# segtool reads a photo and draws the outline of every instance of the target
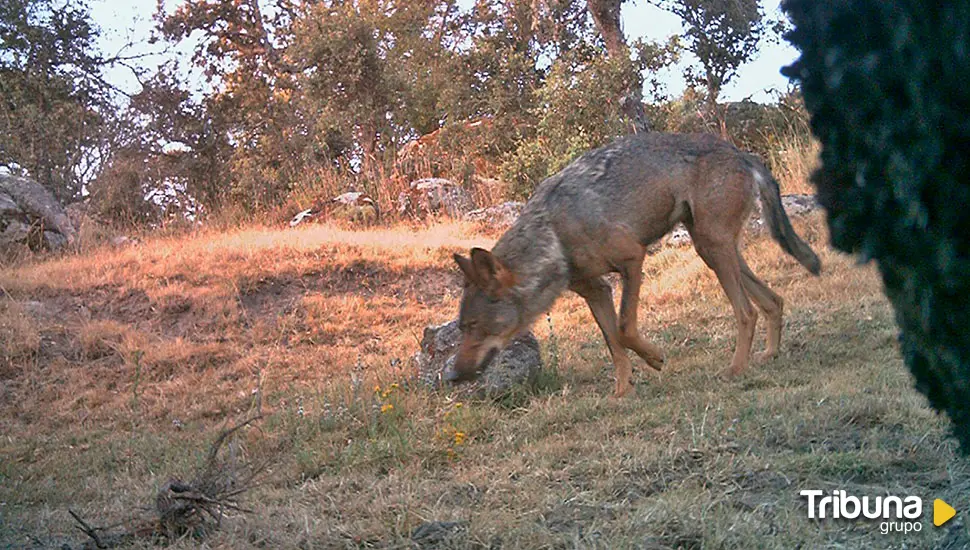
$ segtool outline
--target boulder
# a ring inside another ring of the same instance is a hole
[[[30,237],[31,231],[30,226],[16,219],[12,219],[5,222],[0,219],[0,246],[26,243]]]
[[[474,204],[468,192],[455,182],[441,178],[425,178],[411,182],[408,190],[398,195],[398,213],[403,217],[423,218],[432,215],[439,215],[454,218],[459,218],[474,208]]]
[[[464,215],[465,220],[483,225],[492,228],[506,228],[512,226],[524,207],[524,203],[516,201],[510,201],[490,207],[473,210]]]
[[[306,209],[298,213],[290,220],[289,225],[290,227],[294,227],[306,221],[311,219],[318,213],[312,208]]]
[[[380,218],[380,212],[376,201],[364,192],[346,192],[331,199],[331,209],[330,214],[332,218],[346,221],[354,223],[369,224],[378,222]],[[295,225],[292,221],[290,225]]]
[[[782,204],[787,213],[790,217],[805,216],[821,210],[821,207],[815,195],[809,194],[792,194],[782,196]]]
[[[0,191],[0,218],[22,215],[22,211],[10,195]]]
[[[480,373],[476,381],[464,384],[473,393],[491,396],[498,396],[507,392],[515,385],[529,382],[542,368],[538,341],[530,331],[518,337],[496,357],[488,367]],[[456,354],[461,338],[461,333],[457,320],[444,324],[425,328],[419,351],[412,358],[412,364],[416,369],[419,382],[430,388],[439,388],[442,384],[442,375],[445,370],[453,368]]]
[[[43,231],[43,242],[45,247],[50,250],[58,250],[68,245],[68,239],[63,235],[55,231]]]
[[[0,245],[29,244],[43,243],[47,248],[54,249],[61,248],[76,240],[77,232],[65,210],[50,192],[37,182],[26,178],[0,173]]]

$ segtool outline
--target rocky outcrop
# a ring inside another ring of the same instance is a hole
[[[445,216],[456,219],[460,218],[474,208],[474,203],[466,190],[453,181],[441,178],[425,178],[410,182],[409,190],[399,194],[397,208],[400,216],[421,219],[430,216]]]
[[[54,250],[62,248],[77,240],[77,231],[66,211],[49,191],[33,180],[7,174],[0,174],[0,247],[15,245],[27,245],[33,248],[45,248]]]
[[[380,218],[380,211],[376,201],[370,196],[362,192],[346,192],[331,199],[331,207],[330,216],[335,219],[339,219],[355,223],[370,224],[378,222]]]
[[[515,221],[521,213],[525,203],[514,201],[510,201],[494,206],[473,210],[464,215],[464,220],[479,224],[490,228],[507,228],[514,224]]]

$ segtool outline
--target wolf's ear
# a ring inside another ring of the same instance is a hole
[[[471,253],[471,263],[479,286],[488,293],[500,294],[515,285],[515,275],[490,252],[481,248],[472,248]]]
[[[478,279],[478,276],[471,260],[459,254],[455,253],[453,257],[456,262],[463,273],[467,281],[477,286],[481,286]]]

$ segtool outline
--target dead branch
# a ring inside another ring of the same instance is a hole
[[[169,540],[184,536],[201,536],[210,528],[218,528],[226,512],[253,513],[239,503],[239,497],[254,487],[258,477],[269,467],[269,460],[253,465],[238,464],[233,455],[225,460],[220,460],[220,452],[230,437],[244,427],[262,418],[262,415],[256,415],[220,433],[210,446],[205,463],[189,484],[177,478],[170,478],[156,493],[154,508],[148,508],[150,517],[133,520],[132,526],[119,533],[109,535],[106,528],[92,526],[73,510],[68,510],[76,523],[75,527],[90,538],[81,548],[82,550],[111,548],[135,539],[146,538],[165,538]]]

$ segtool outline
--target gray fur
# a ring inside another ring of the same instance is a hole
[[[816,275],[821,267],[816,255],[795,233],[781,205],[777,184],[759,161],[715,136],[649,133],[621,138],[610,145],[588,152],[540,184],[513,226],[500,238],[491,252],[473,248],[470,259],[456,254],[455,259],[467,277],[459,313],[462,339],[450,380],[470,380],[517,334],[526,330],[568,288],[583,296],[603,334],[617,368],[615,396],[630,395],[632,370],[626,350],[635,351],[650,367],[660,370],[664,353],[637,332],[637,309],[646,247],[663,237],[678,223],[686,225],[698,254],[717,275],[735,311],[738,324],[738,341],[729,374],[738,374],[747,366],[757,317],[752,307],[752,298],[769,320],[767,356],[776,354],[781,334],[783,299],[758,280],[740,257],[739,240],[757,195],[761,196],[772,233],[781,246]],[[624,281],[619,316],[602,275],[618,271]]]
[[[760,190],[760,198],[762,205],[763,216],[773,237],[785,251],[796,259],[815,276],[821,272],[821,261],[812,249],[796,233],[784,208],[778,183],[764,165],[755,156],[747,155]]]

